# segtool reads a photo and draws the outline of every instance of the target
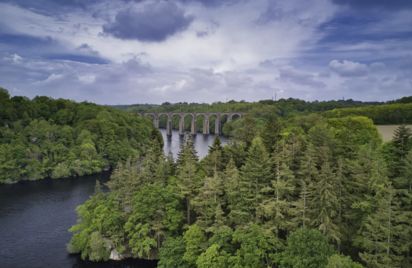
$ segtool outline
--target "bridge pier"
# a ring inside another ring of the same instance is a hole
[[[191,127],[191,133],[192,135],[196,135],[196,126],[195,121],[196,123],[195,116],[196,115],[192,114]]]
[[[184,117],[185,119],[184,115],[181,115],[179,121],[179,135],[182,136],[184,135]]]
[[[142,116],[149,116],[153,118],[153,124],[155,128],[159,128],[160,116],[167,116],[166,127],[166,132],[168,137],[172,136],[172,124],[173,116],[179,115],[179,135],[184,135],[184,128],[185,118],[188,114],[192,116],[191,122],[191,126],[190,131],[192,135],[196,135],[197,131],[196,126],[196,120],[198,115],[203,116],[203,126],[202,133],[206,135],[210,135],[210,117],[216,115],[214,130],[216,135],[221,135],[222,121],[222,116],[227,116],[227,122],[233,121],[233,116],[237,115],[238,117],[242,117],[243,113],[236,112],[220,113],[188,113],[182,112],[178,113],[168,112],[162,112],[158,113],[155,112],[151,113],[138,113]]]
[[[204,115],[203,128],[203,133],[204,135],[208,135],[210,134],[209,125],[209,115],[207,114]]]
[[[166,125],[167,132],[167,136],[172,136],[172,116],[168,114],[167,121],[167,127]]]
[[[216,117],[215,124],[215,135],[220,135],[221,125],[221,116],[219,112]]]
[[[153,120],[153,123],[155,128],[159,128],[159,120],[158,116],[155,116]]]

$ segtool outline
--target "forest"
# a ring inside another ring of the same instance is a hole
[[[0,88],[0,183],[13,183],[23,180],[35,180],[45,178],[57,178],[88,175],[112,168],[121,160],[139,156],[145,149],[150,141],[154,138],[161,142],[162,138],[156,130],[154,130],[151,123],[137,116],[110,108],[88,103],[76,103],[72,101],[60,99],[55,100],[47,97],[36,97],[31,100],[25,97],[16,96],[11,97],[5,89]]]
[[[233,130],[235,134],[228,145],[222,146],[217,138],[204,159],[198,159],[190,135],[186,138],[177,159],[163,155],[160,142],[153,140],[143,155],[119,162],[106,186],[96,183],[95,195],[77,208],[78,222],[70,230],[73,234],[67,250],[72,253],[80,253],[82,258],[94,261],[107,260],[111,257],[158,260],[158,267],[292,267],[296,268],[341,267],[412,267],[412,132],[403,125],[396,130],[392,141],[383,143],[371,118],[357,115],[330,117],[317,113],[286,117],[270,112],[261,112],[257,119],[250,112]]]
[[[365,116],[372,119],[374,123],[383,125],[390,124],[412,124],[412,97],[402,97],[404,98],[386,102],[363,102],[350,99],[346,100],[316,101],[311,102],[292,98],[275,100],[263,100],[256,102],[237,101],[221,102],[216,102],[211,104],[199,103],[187,103],[185,102],[172,104],[167,102],[160,105],[145,104],[112,106],[115,108],[135,113],[154,112],[240,112],[248,114],[258,122],[257,127],[262,127],[265,121],[265,117],[270,114],[275,114],[283,118],[288,118],[315,113],[329,118],[333,118],[349,116]],[[231,137],[235,136],[237,131],[243,123],[243,120],[236,120],[231,122],[227,122],[227,117],[222,117],[221,121],[223,124],[222,133],[226,136]],[[201,132],[203,124],[203,117],[199,117],[196,121],[196,128],[198,132]],[[160,118],[160,128],[166,128],[166,115]],[[176,115],[172,121],[173,128],[178,129],[179,119]],[[185,118],[184,128],[190,131],[190,117]],[[211,115],[210,120],[210,124],[214,127],[215,117]],[[214,128],[211,128],[211,133],[214,133]]]

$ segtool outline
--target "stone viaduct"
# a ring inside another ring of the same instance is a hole
[[[211,117],[215,116],[215,134],[220,136],[221,132],[221,128],[222,120],[226,115],[227,119],[227,123],[233,120],[235,116],[240,118],[245,114],[240,112],[207,112],[203,113],[189,112],[150,112],[148,113],[140,113],[141,117],[142,116],[152,117],[153,123],[156,128],[159,128],[159,123],[162,116],[167,116],[166,127],[168,136],[172,136],[172,121],[175,116],[179,116],[179,135],[184,135],[184,124],[186,116],[191,116],[191,129],[190,133],[193,135],[196,135],[196,120],[199,116],[203,118],[203,124],[202,133],[207,135],[210,134],[210,129],[209,124]]]

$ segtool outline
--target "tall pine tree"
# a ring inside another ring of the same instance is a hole
[[[239,190],[242,196],[241,202],[243,212],[249,214],[249,220],[253,219],[257,220],[258,215],[256,213],[256,209],[262,201],[264,196],[262,190],[270,186],[272,176],[270,158],[260,137],[253,138],[253,140],[249,149],[245,164],[241,167],[241,172]]]

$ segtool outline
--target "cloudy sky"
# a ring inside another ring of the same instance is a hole
[[[209,102],[232,100],[250,100],[293,97],[308,100],[348,99],[369,100],[389,100],[412,94],[412,0],[404,0],[174,0],[0,0],[0,86],[7,88],[11,94],[32,97],[40,95],[90,101],[103,104],[161,103],[167,101]]]

